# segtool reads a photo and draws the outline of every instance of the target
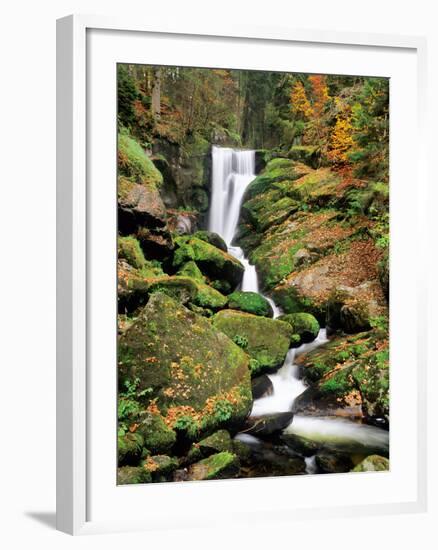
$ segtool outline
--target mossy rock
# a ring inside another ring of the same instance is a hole
[[[176,434],[166,423],[164,417],[158,412],[145,412],[140,417],[135,419],[138,423],[137,431],[143,438],[145,447],[153,453],[160,454],[165,454],[171,451],[176,441]]]
[[[351,471],[354,472],[366,472],[385,471],[389,471],[390,465],[388,458],[377,455],[370,455],[354,467]]]
[[[126,434],[118,436],[118,463],[120,466],[125,465],[134,465],[138,463],[142,456],[144,444],[144,438],[138,433],[126,433]]]
[[[257,369],[253,374],[269,371],[282,365],[288,351],[293,332],[289,324],[283,322],[238,311],[230,310],[222,310],[213,317],[212,322],[215,327],[227,335],[231,339],[238,337],[244,338],[247,342],[245,350],[251,358],[257,362]]]
[[[243,277],[244,268],[240,261],[229,254],[205,241],[195,237],[187,236],[181,236],[176,239],[177,248],[175,251],[173,259],[173,265],[178,268],[187,262],[192,260],[196,262],[202,273],[208,276],[210,280],[223,280],[227,282],[234,288],[240,283]]]
[[[288,157],[293,160],[302,162],[314,168],[318,167],[321,161],[321,151],[318,146],[306,145],[295,145],[289,150]]]
[[[366,422],[385,427],[389,426],[389,354],[387,336],[386,332],[374,330],[368,333],[334,339],[328,345],[297,357],[296,361],[300,366],[304,379],[314,383],[293,402],[295,413],[338,415],[363,418]]]
[[[292,327],[294,334],[299,335],[299,340],[295,341],[295,345],[312,342],[318,335],[320,328],[318,321],[314,316],[308,313],[293,313],[291,314],[285,314],[278,317],[278,320],[286,322]]]
[[[118,166],[120,174],[134,182],[140,184],[159,187],[162,183],[163,179],[161,174],[138,142],[130,136],[126,134],[119,134],[118,139]]]
[[[224,334],[218,330],[206,319],[192,312],[162,292],[155,292],[132,325],[121,336],[119,342],[119,378],[121,387],[125,387],[127,381],[138,381],[138,392],[148,391],[144,401],[158,418],[162,418],[165,426],[185,440],[196,441],[218,429],[224,428],[237,429],[251,409],[252,401],[248,356]],[[156,431],[153,427],[145,432],[152,437]],[[145,438],[145,445],[153,452],[150,441]]]
[[[197,238],[209,243],[210,244],[223,251],[228,253],[228,249],[226,243],[218,233],[213,232],[205,230],[198,230],[193,236]]]
[[[182,304],[186,304],[191,303],[199,307],[217,310],[226,306],[227,302],[227,298],[218,291],[211,287],[197,280],[187,276],[165,276],[160,278],[143,279],[142,283],[142,287],[147,294],[151,295],[156,292],[162,292],[174,299]]]
[[[122,466],[117,469],[117,485],[122,485],[137,484],[148,483],[152,481],[151,474],[141,466],[136,467],[130,466]]]
[[[177,272],[177,275],[191,278],[201,283],[205,283],[206,279],[195,262],[193,261],[189,261],[182,266]]]
[[[311,169],[304,165],[288,159],[281,158],[277,158],[270,161],[259,175],[251,182],[246,191],[244,197],[244,203],[256,196],[272,188],[274,183],[281,181],[288,181],[292,182],[308,173]]]
[[[131,266],[137,269],[141,270],[146,268],[146,261],[138,240],[133,236],[118,236],[118,258],[126,260]]]
[[[261,295],[255,292],[250,292],[236,291],[228,296],[228,307],[231,309],[238,310],[260,316],[273,318],[273,311],[271,306],[267,300]]]
[[[201,440],[197,444],[203,457],[206,457],[212,454],[220,452],[227,451],[232,452],[233,448],[232,440],[228,431],[224,430],[219,430],[208,437]]]
[[[166,481],[167,476],[173,472],[178,468],[179,464],[178,459],[165,455],[154,455],[149,457],[143,462],[142,466],[150,475],[153,481]]]
[[[189,480],[193,481],[234,478],[238,476],[240,468],[240,464],[237,456],[227,451],[217,453],[194,464],[189,469]]]

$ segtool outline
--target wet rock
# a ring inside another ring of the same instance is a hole
[[[322,473],[342,473],[349,472],[353,465],[351,458],[347,455],[339,453],[335,453],[319,452],[315,458],[316,464]]]
[[[321,445],[312,440],[296,434],[282,434],[280,438],[289,448],[303,456],[307,457],[315,455]]]
[[[273,385],[271,379],[266,375],[262,375],[252,379],[251,383],[252,389],[252,394],[254,399],[258,399],[262,397],[268,396],[273,394]]]
[[[242,432],[248,434],[263,438],[263,437],[267,437],[280,432],[288,426],[292,421],[294,416],[292,412],[284,412],[282,413],[276,413],[255,417],[251,417],[247,419]]]

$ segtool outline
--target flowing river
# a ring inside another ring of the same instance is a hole
[[[246,267],[240,290],[259,293],[267,299],[273,308],[274,319],[283,313],[271,298],[260,293],[257,272],[245,256],[243,250],[233,244],[240,215],[240,210],[244,194],[248,186],[255,178],[255,152],[250,150],[238,150],[213,146],[212,153],[212,197],[209,222],[209,230],[222,236],[228,247],[229,252]],[[380,451],[387,454],[389,447],[389,435],[386,430],[341,418],[295,415],[290,425],[284,429],[284,433],[297,434],[317,442],[326,443],[342,448],[363,449],[364,453]],[[276,373],[268,375],[273,385],[273,394],[254,400],[251,416],[256,416],[291,411],[295,400],[308,387],[299,377],[299,368],[294,362],[296,357],[328,342],[326,331],[323,327],[314,341],[294,349],[290,349],[281,368]],[[246,434],[238,434],[237,438],[252,445],[262,444],[257,438]],[[316,473],[313,456],[306,459],[307,473]]]

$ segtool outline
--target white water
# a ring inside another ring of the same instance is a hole
[[[247,187],[255,177],[255,152],[234,150],[230,148],[213,147],[212,152],[213,165],[212,176],[212,198],[209,223],[209,230],[220,234],[227,244],[229,252],[243,264],[245,269],[241,290],[260,293],[257,273],[254,265],[250,264],[241,248],[232,245],[239,219],[242,200]],[[293,421],[283,432],[294,433],[317,441],[352,443],[384,450],[388,449],[388,432],[382,429],[357,423],[343,419],[295,415]],[[294,362],[296,356],[314,349],[328,342],[325,329],[321,329],[315,340],[296,349],[290,349],[282,366],[275,374],[269,375],[273,385],[273,395],[254,400],[251,416],[290,411],[296,398],[305,391],[306,385],[299,377],[299,368]],[[238,434],[237,438],[251,445],[261,444],[258,439],[247,434]],[[314,473],[316,469],[314,457],[306,458],[306,473]],[[274,312],[274,319],[283,313],[270,297],[264,296],[269,302]]]

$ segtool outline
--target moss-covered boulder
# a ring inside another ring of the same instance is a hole
[[[228,251],[227,245],[220,235],[214,232],[209,231],[205,230],[198,230],[193,236],[197,238],[209,243],[210,244],[223,251],[226,252]]]
[[[205,283],[206,279],[195,262],[194,261],[190,261],[184,264],[183,264],[181,268],[177,271],[177,275],[185,277],[189,277],[201,283]]]
[[[226,451],[232,452],[233,448],[233,444],[229,432],[225,430],[219,430],[208,437],[203,439],[196,444],[198,447],[203,457],[207,457],[208,456],[215,453]]]
[[[146,458],[142,465],[143,469],[144,469],[150,474],[152,481],[166,481],[168,476],[178,468],[179,463],[176,458],[165,455],[154,455]]]
[[[299,340],[295,345],[312,342],[318,335],[320,327],[316,318],[312,315],[308,313],[294,313],[290,314],[285,314],[278,317],[278,320],[286,322],[292,327],[294,334],[299,335]]]
[[[254,374],[273,369],[282,365],[288,351],[293,333],[292,329],[288,323],[233,310],[222,310],[213,317],[212,322],[215,327],[232,339],[246,342],[245,350],[251,358],[257,362],[257,367]]]
[[[314,168],[318,167],[321,161],[321,151],[318,146],[308,145],[295,145],[289,150],[288,157],[293,160],[302,162]]]
[[[338,289],[345,289],[345,300],[336,303],[330,318],[332,324],[342,307],[346,306],[343,311],[342,321],[335,321],[353,333],[369,327],[369,318],[385,314],[387,307],[378,276],[377,266],[381,253],[376,247],[372,239],[364,238],[359,240],[347,241],[345,250],[329,252],[313,263],[294,271],[272,290],[272,295],[275,301],[287,313],[304,311],[309,312],[316,316],[318,320],[325,323],[328,307]]]
[[[181,236],[176,239],[177,248],[175,251],[173,259],[173,265],[178,268],[188,262],[193,260],[204,274],[212,281],[218,280],[227,282],[233,290],[240,283],[243,277],[244,269],[243,265],[235,258],[229,254],[205,241],[195,237],[185,236]]]
[[[348,337],[336,338],[323,347],[297,357],[296,361],[300,366],[304,378],[313,384],[294,401],[294,412],[319,415],[323,414],[364,418],[369,423],[385,427],[389,425],[389,354],[386,330],[375,330],[370,332]]]
[[[267,317],[273,317],[273,311],[271,306],[268,301],[262,295],[255,292],[251,292],[235,291],[228,296],[228,307],[234,310],[238,310],[256,315]]]
[[[151,474],[141,466],[134,467],[132,466],[123,466],[118,468],[117,473],[117,485],[139,484],[144,483],[148,483],[152,481]]]
[[[223,333],[210,324],[208,320],[192,312],[162,292],[155,292],[130,328],[123,333],[119,342],[119,387],[125,387],[126,380],[136,381],[139,394],[147,411],[162,422],[181,439],[195,441],[220,428],[237,429],[249,413],[252,403],[248,356]],[[153,426],[147,432],[152,438],[156,432]],[[145,445],[152,451],[151,445],[145,437]]]
[[[388,458],[377,455],[370,455],[354,467],[351,471],[356,472],[366,472],[385,471],[389,471],[390,465]]]
[[[219,479],[227,479],[237,477],[239,473],[240,465],[237,456],[227,451],[214,454],[190,466],[188,479],[193,481]]]
[[[137,426],[137,432],[143,439],[144,447],[154,454],[163,454],[170,453],[176,442],[176,434],[164,417],[160,414],[159,410],[154,407],[149,407],[149,409],[144,411],[140,415],[133,418],[133,420]]]
[[[144,439],[139,433],[127,433],[118,437],[118,465],[137,464],[143,455]]]
[[[126,260],[131,266],[137,269],[141,270],[146,268],[146,261],[138,240],[133,236],[118,236],[118,258]]]

